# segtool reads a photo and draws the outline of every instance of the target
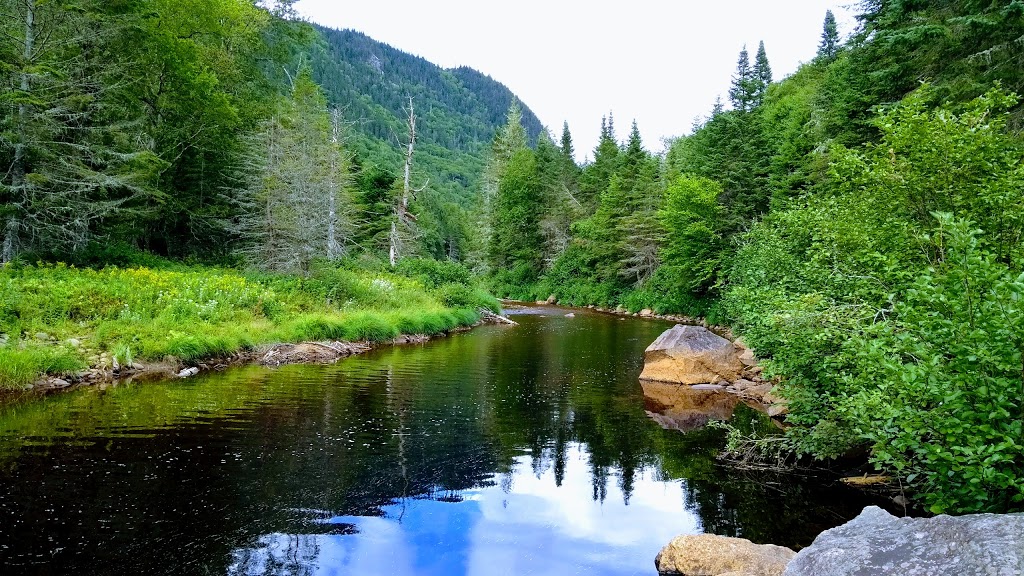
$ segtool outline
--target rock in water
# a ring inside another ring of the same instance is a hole
[[[943,515],[932,518],[897,518],[877,507],[869,506],[854,520],[820,534],[811,546],[801,551],[784,572],[785,576],[849,576],[895,574],[903,576],[1015,576],[1024,574],[1024,514],[983,514],[954,517]]]
[[[703,327],[677,325],[662,334],[645,352],[645,366],[640,379],[686,384],[715,383],[721,381],[733,382],[740,378],[744,368],[739,359],[737,351],[730,341],[715,334]]]
[[[796,554],[788,548],[772,545],[757,545],[747,540],[706,534],[701,535],[685,535],[674,538],[656,557],[655,564],[659,574],[668,575],[697,576],[722,576],[726,574],[741,574],[745,576],[781,576],[788,563]]]

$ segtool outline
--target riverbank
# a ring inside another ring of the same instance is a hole
[[[124,374],[164,373],[207,365],[210,369],[236,362],[250,362],[272,345],[308,342],[360,342],[368,345],[393,341],[403,335],[433,336],[478,323],[483,311],[498,312],[499,303],[480,288],[461,265],[426,261],[409,261],[395,272],[321,265],[307,276],[261,274],[226,268],[183,266],[83,269],[61,264],[29,266],[7,265],[0,269],[0,389],[21,390],[38,386],[63,387],[77,381],[94,381]]]

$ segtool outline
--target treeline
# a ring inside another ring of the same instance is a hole
[[[917,3],[863,2],[858,31],[842,43],[833,16],[827,13],[816,57],[791,76],[775,84],[763,44],[753,58],[743,49],[727,98],[687,136],[676,139],[662,157],[645,152],[635,125],[626,143],[619,143],[609,115],[590,163],[575,165],[567,127],[559,145],[543,135],[534,150],[526,147],[512,112],[509,125],[495,140],[490,170],[488,266],[498,294],[531,299],[554,295],[562,302],[684,313],[730,323],[766,361],[766,372],[781,382],[780,393],[789,399],[789,444],[795,452],[827,459],[867,448],[876,467],[895,476],[932,511],[1024,510],[1024,348],[1021,202],[1024,198],[1024,152],[1019,133],[1024,117],[1017,93],[1024,89],[1024,60],[1018,47],[1024,32],[1024,6],[1018,2],[974,3],[959,1]]]
[[[231,264],[254,264],[277,271],[305,271],[313,259],[386,259],[392,245],[401,244],[401,256],[462,258],[477,240],[468,217],[487,146],[514,96],[502,85],[469,69],[448,71],[353,32],[322,29],[297,20],[292,0],[86,0],[82,1],[0,0],[0,261],[51,259],[93,264],[124,263],[138,250],[172,258]],[[411,133],[406,120],[413,107],[418,114],[412,177],[415,193],[406,193],[402,176]],[[538,133],[539,121],[529,112],[526,121]]]

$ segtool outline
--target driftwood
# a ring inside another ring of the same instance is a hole
[[[480,309],[481,319],[483,322],[497,324],[502,324],[514,326],[518,326],[518,323],[504,316],[499,315],[484,309]]]

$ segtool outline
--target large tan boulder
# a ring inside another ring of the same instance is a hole
[[[703,534],[678,536],[662,549],[654,561],[659,574],[666,575],[699,576],[724,576],[728,574],[741,574],[747,576],[782,576],[788,564],[797,554],[788,548],[772,545],[758,545],[743,539]]]
[[[722,381],[733,382],[740,378],[744,368],[737,350],[730,341],[715,334],[703,327],[678,325],[665,332],[646,349],[645,356],[645,366],[640,379],[685,384],[716,383]]]

